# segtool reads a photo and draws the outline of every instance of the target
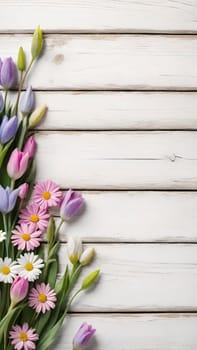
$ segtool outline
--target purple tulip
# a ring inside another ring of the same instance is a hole
[[[0,59],[0,86],[1,84],[1,70],[3,62],[1,58]]]
[[[0,113],[3,111],[4,107],[4,101],[2,93],[0,91]]]
[[[96,331],[92,326],[84,322],[79,329],[76,334],[73,340],[73,350],[81,350],[85,348],[85,347],[88,343]]]
[[[35,96],[31,86],[29,86],[27,90],[22,94],[20,102],[20,109],[21,113],[26,114],[30,114],[34,108],[35,100]]]
[[[63,220],[69,220],[73,218],[81,209],[84,204],[84,199],[81,194],[71,190],[71,189],[66,192],[64,197],[61,203],[60,208],[60,215]]]
[[[19,189],[12,190],[8,187],[7,186],[5,190],[0,184],[0,212],[4,214],[11,212],[14,209],[19,192]]]
[[[9,117],[5,116],[4,117],[0,126],[0,144],[4,144],[11,140],[15,135],[17,131],[18,125],[18,118],[15,116],[9,119],[7,118]]]
[[[19,276],[17,276],[13,282],[10,289],[10,295],[12,306],[16,305],[16,304],[24,299],[27,295],[29,287],[29,283],[28,280]]]
[[[2,86],[7,90],[11,88],[16,84],[17,80],[17,71],[16,66],[12,58],[11,57],[7,57],[2,63],[0,73],[0,81]]]

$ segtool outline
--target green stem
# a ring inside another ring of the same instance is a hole
[[[4,230],[6,233],[7,238],[5,242],[6,242],[5,245],[6,249],[6,253],[8,257],[8,248],[9,242],[8,231],[7,218],[6,214],[2,214],[3,218]]]
[[[24,141],[27,130],[27,118],[26,116],[23,120],[23,126],[20,137],[18,145],[18,148],[21,150],[23,146]]]
[[[63,223],[64,223],[64,221],[62,218],[56,230],[55,235],[56,236],[57,236]]]
[[[11,180],[10,188],[13,190],[15,185],[15,181],[16,180],[12,179]]]
[[[7,102],[8,90],[5,90],[4,104],[5,113],[6,115],[6,104]]]
[[[21,92],[23,84],[22,85],[23,79],[23,73],[21,70],[20,79],[18,93],[16,103],[14,109],[14,114],[16,114],[17,116],[18,112],[18,106]]]
[[[65,308],[64,315],[66,316],[67,313],[73,301],[76,297],[82,290],[82,288],[80,288],[71,298],[67,305],[66,310]]]
[[[22,80],[21,85],[23,88],[23,85],[28,74],[31,68],[34,61],[34,59],[32,58],[28,67]]]

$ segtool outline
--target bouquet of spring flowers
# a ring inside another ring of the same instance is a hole
[[[79,289],[73,293],[74,286],[84,266],[90,263],[94,255],[94,249],[90,247],[83,251],[82,243],[79,239],[70,238],[67,245],[68,255],[68,263],[63,274],[58,280],[59,269],[58,252],[60,247],[59,232],[65,221],[69,221],[79,214],[84,204],[84,199],[81,194],[70,190],[63,194],[58,185],[49,180],[35,184],[35,162],[36,142],[33,135],[32,130],[44,117],[46,110],[45,104],[34,110],[34,93],[29,86],[25,92],[22,92],[25,80],[32,65],[40,54],[43,44],[42,32],[39,26],[34,33],[31,48],[31,60],[27,68],[23,47],[19,49],[17,64],[15,64],[11,57],[0,61],[0,83],[4,91],[0,96],[0,298],[1,302],[0,311],[0,350],[22,349],[27,350],[35,349],[40,350],[47,350],[55,340],[66,316],[73,300],[79,293],[92,287],[98,279],[99,270],[94,271],[81,281]],[[84,349],[95,331],[89,324],[83,323],[73,339],[73,349],[77,350]],[[17,95],[14,102],[10,102],[9,91],[18,85]],[[55,206],[59,213],[60,219],[57,227],[51,211]]]

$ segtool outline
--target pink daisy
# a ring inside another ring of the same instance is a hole
[[[32,250],[39,246],[40,245],[42,232],[40,230],[36,230],[29,224],[21,223],[21,225],[17,225],[13,231],[11,232],[13,233],[11,238],[13,245],[18,247],[19,250],[23,250],[25,249],[28,251]]]
[[[55,183],[49,180],[46,181],[42,182],[41,182],[35,185],[33,195],[33,199],[37,204],[42,205],[45,209],[49,207],[54,207],[59,205],[61,199],[62,193],[60,190],[60,187]]]
[[[46,209],[39,205],[35,203],[29,205],[24,209],[22,209],[19,215],[20,218],[19,223],[31,224],[30,225],[32,229],[33,227],[34,231],[36,230],[40,230],[43,232],[46,228],[48,224],[49,214]]]
[[[29,300],[28,305],[34,309],[38,313],[43,312],[41,313],[45,313],[45,312],[55,308],[55,303],[57,299],[56,298],[56,294],[54,290],[50,288],[49,284],[41,283],[42,284],[37,284],[35,288],[32,288],[29,294]]]
[[[22,326],[22,327],[18,325],[13,326],[12,329],[9,334],[10,334],[10,336],[11,342],[14,347],[14,349],[19,350],[23,349],[26,350],[36,349],[35,343],[39,338],[38,334],[37,334],[35,329],[29,327],[28,323],[24,323]]]

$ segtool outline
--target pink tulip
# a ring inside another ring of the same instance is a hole
[[[13,306],[15,305],[24,299],[27,295],[29,287],[29,283],[28,280],[19,276],[17,276],[11,286],[10,290],[10,294],[11,302]]]
[[[27,153],[21,152],[17,147],[12,153],[8,162],[7,166],[7,170],[9,177],[15,180],[19,179],[24,174],[27,169],[29,157],[29,154]]]
[[[27,140],[24,146],[23,151],[24,153],[28,153],[29,154],[29,158],[32,158],[34,155],[36,151],[36,142],[33,136],[30,136]]]
[[[20,199],[25,199],[27,195],[29,187],[30,186],[26,183],[23,183],[19,188],[20,192],[19,190],[19,195],[18,195]]]

